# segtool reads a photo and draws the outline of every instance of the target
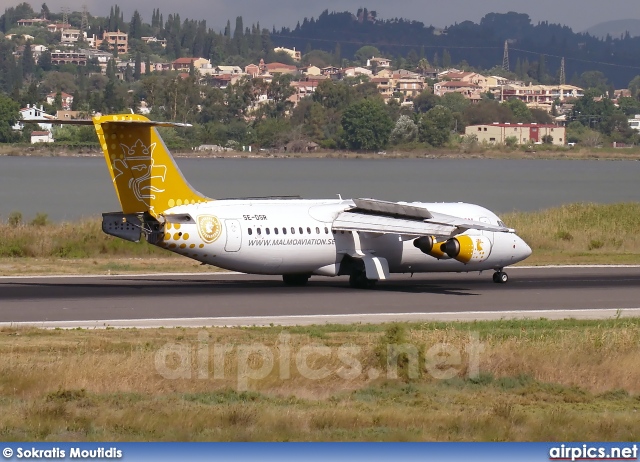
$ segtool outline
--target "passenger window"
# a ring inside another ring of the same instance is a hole
[[[280,233],[279,232],[278,228],[274,228],[274,232],[276,235]]]
[[[329,231],[327,227],[325,227],[324,230],[325,230],[325,234],[329,234]]]
[[[251,235],[252,235],[252,230],[250,227],[248,230],[248,234]]]
[[[266,234],[269,235],[270,235],[270,228],[266,228]]]
[[[291,227],[291,234],[295,234],[295,228],[293,227]]]
[[[257,228],[257,230],[256,230],[258,235],[261,235],[261,228]]]
[[[287,231],[286,227],[284,227],[283,226],[282,231],[285,236],[287,233]]]
[[[316,234],[320,234],[320,230],[319,227],[316,227]]]
[[[311,230],[310,227],[307,227],[307,233],[310,234],[311,234]]]
[[[303,234],[304,232],[302,227],[299,227],[299,234]]]

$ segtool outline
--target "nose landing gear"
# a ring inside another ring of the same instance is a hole
[[[507,283],[509,278],[508,277],[507,273],[501,270],[497,271],[493,274],[493,281],[494,283],[503,284]]]

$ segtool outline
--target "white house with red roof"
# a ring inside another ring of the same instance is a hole
[[[15,130],[22,130],[24,127],[24,123],[29,123],[30,120],[35,120],[48,119],[55,123],[55,117],[46,113],[43,108],[43,106],[37,107],[34,105],[32,106],[28,104],[26,108],[19,109],[21,120],[16,123],[12,128]],[[52,127],[51,123],[37,123],[43,131],[44,130],[50,131]]]
[[[70,110],[73,103],[74,96],[65,92],[61,92],[62,109],[66,110]],[[47,103],[50,105],[54,104],[57,93],[53,91],[46,96]]]

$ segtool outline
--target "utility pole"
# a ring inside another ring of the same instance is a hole
[[[503,70],[508,72],[510,70],[509,59],[508,44],[508,40],[505,40],[504,49],[503,62],[502,66]]]
[[[88,20],[88,9],[86,4],[83,4],[82,7],[81,32],[85,32],[89,29]]]
[[[68,27],[69,23],[68,21],[69,11],[70,10],[68,6],[64,6],[61,8],[63,16],[62,24]]]
[[[565,58],[563,57],[561,61],[560,78],[560,85],[565,85],[566,83],[566,77],[565,62]]]

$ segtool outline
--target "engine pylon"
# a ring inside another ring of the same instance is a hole
[[[447,259],[451,258],[440,248],[445,243],[441,242],[437,242],[436,236],[423,236],[418,238],[413,241],[414,246],[419,249],[424,253],[438,259]]]

